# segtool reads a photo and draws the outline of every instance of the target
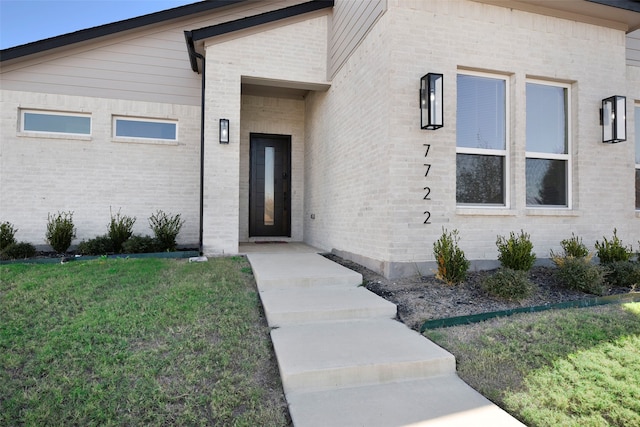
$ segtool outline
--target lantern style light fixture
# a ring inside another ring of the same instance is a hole
[[[603,128],[603,132],[602,137],[603,143],[616,143],[626,141],[626,97],[622,96],[612,96],[602,100],[601,117],[601,124]]]
[[[421,120],[421,129],[426,129],[435,130],[443,127],[443,75],[435,73],[428,73],[421,78],[420,83],[420,98]]]
[[[219,140],[220,144],[228,144],[229,142],[229,119],[220,119],[219,122]]]

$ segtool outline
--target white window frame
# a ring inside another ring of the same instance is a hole
[[[20,109],[20,121],[19,134],[27,136],[40,136],[56,138],[88,139],[92,136],[93,126],[93,121],[90,113],[84,113],[70,112],[55,110],[23,109]],[[33,114],[55,116],[77,117],[88,118],[89,120],[89,133],[60,132],[51,130],[33,130],[25,129],[25,114]]]
[[[572,209],[572,188],[573,182],[572,178],[573,160],[571,155],[573,146],[572,139],[572,88],[571,84],[551,81],[527,78],[526,83],[558,87],[566,89],[566,108],[567,148],[567,154],[561,154],[538,152],[525,151],[525,167],[526,169],[526,159],[561,160],[567,162],[567,176],[566,178],[567,206],[557,205],[526,205],[526,209],[544,209],[548,210],[553,209],[568,210]],[[525,142],[525,149],[526,151],[526,140]],[[526,190],[526,181],[525,183],[525,192]],[[525,180],[526,178],[526,170],[525,172]]]
[[[494,73],[470,71],[471,70],[458,70],[455,76],[462,75],[481,77],[499,80],[503,80],[505,85],[505,147],[503,150],[462,147],[458,147],[456,137],[456,158],[458,154],[484,155],[489,156],[500,156],[504,158],[504,168],[503,172],[504,188],[504,204],[478,204],[458,203],[456,199],[456,207],[464,209],[467,208],[500,209],[509,209],[511,205],[511,189],[511,173],[509,149],[510,145],[510,84],[511,79],[509,75]],[[457,182],[456,184],[456,192],[457,190]]]
[[[137,142],[154,143],[177,144],[179,140],[179,124],[178,120],[170,119],[163,119],[140,117],[136,117],[120,115],[112,115],[112,133],[114,141],[123,142]],[[165,138],[145,137],[139,136],[135,137],[131,136],[117,136],[117,124],[118,120],[130,121],[135,122],[156,123],[171,124],[175,126],[175,139]]]

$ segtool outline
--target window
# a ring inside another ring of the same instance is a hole
[[[544,82],[527,82],[526,87],[526,202],[529,207],[570,207],[570,191],[569,116],[569,86]]]
[[[177,123],[172,121],[149,119],[126,118],[122,117],[114,117],[114,136],[118,138],[152,139],[159,140],[177,141]]]
[[[508,176],[507,149],[507,104],[508,100],[506,92],[507,77],[491,77],[479,74],[458,74],[457,79],[457,100],[456,199],[458,205],[507,206],[507,185],[506,176]]]
[[[635,172],[635,196],[636,203],[635,205],[637,210],[640,210],[640,105],[636,105],[635,110],[635,161],[636,165]]]
[[[57,112],[22,110],[21,115],[21,132],[28,132],[47,133],[91,136],[91,117],[87,114],[77,114]]]

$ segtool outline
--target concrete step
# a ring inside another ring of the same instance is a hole
[[[452,427],[485,426],[499,427],[506,426],[522,427],[524,425],[482,396],[453,374],[439,377],[366,386],[301,393],[288,393],[287,398],[293,423],[296,427],[352,427],[356,426],[377,427],[395,427],[406,426],[437,427],[441,426]]]
[[[395,304],[385,300],[362,287],[350,287],[322,286],[324,287],[279,289],[260,292],[260,295],[269,326],[278,327],[308,323],[356,319],[392,319],[396,317],[397,310]]]
[[[259,291],[277,289],[306,288],[316,286],[337,286],[350,287],[360,285],[362,281],[362,275],[331,261],[320,255],[312,253],[280,254],[272,254],[257,253],[246,255],[252,267]]]
[[[451,354],[395,320],[364,320],[358,321],[333,322],[284,327],[272,330],[271,335],[279,366],[285,394],[297,392],[325,390],[329,389],[386,383],[403,380],[455,374],[455,359]]]

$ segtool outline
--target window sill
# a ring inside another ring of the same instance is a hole
[[[551,216],[574,217],[578,217],[583,215],[579,212],[569,208],[527,208],[525,212],[527,216]]]
[[[456,215],[467,216],[516,216],[516,211],[503,207],[496,208],[490,207],[482,208],[484,207],[456,207]]]
[[[81,141],[91,141],[93,138],[89,135],[84,135],[64,134],[33,132],[18,132],[17,136],[24,138],[50,139],[68,140]]]
[[[112,138],[112,142],[117,143],[139,144],[156,145],[173,146],[177,146],[181,144],[177,141],[164,140],[154,139],[130,138]]]

